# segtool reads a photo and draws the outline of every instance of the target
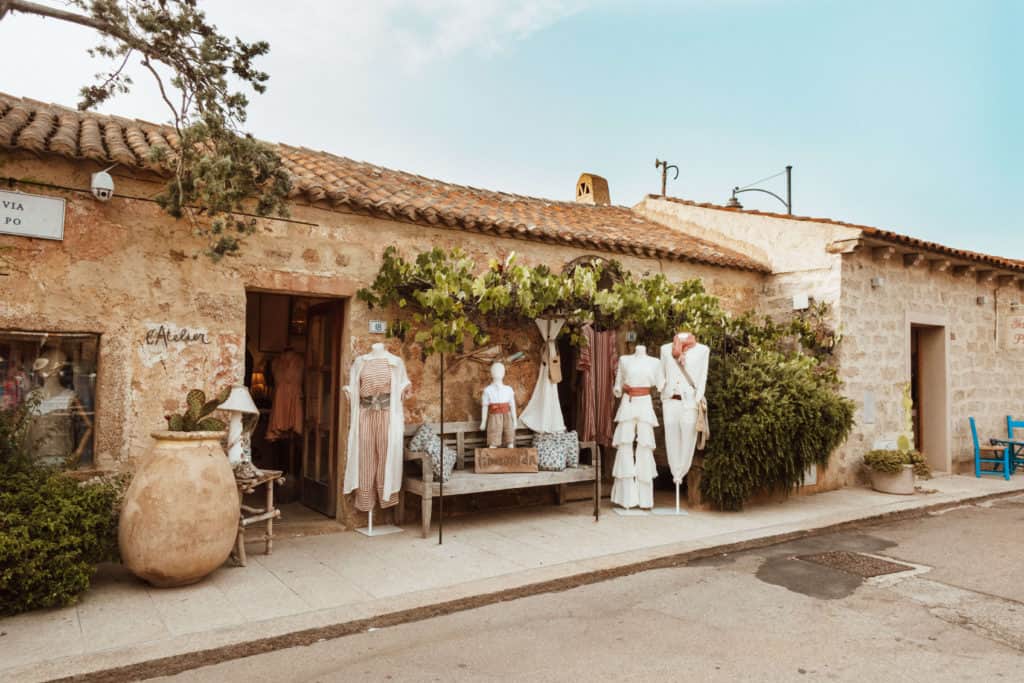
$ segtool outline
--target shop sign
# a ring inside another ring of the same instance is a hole
[[[1011,349],[1024,349],[1024,316],[1010,316],[1006,322],[1005,347]]]
[[[536,448],[480,448],[474,450],[475,458],[475,473],[535,473],[539,471],[538,464],[538,454]]]
[[[387,325],[385,321],[377,320],[370,320],[369,323],[369,333],[374,334],[385,334],[387,331]]]
[[[184,327],[177,327],[167,324],[149,325],[145,334],[143,344],[147,346],[157,346],[165,349],[172,345],[207,345],[211,343],[208,338],[208,333],[205,329],[201,330]]]
[[[0,233],[43,239],[63,240],[65,208],[65,199],[0,190]]]

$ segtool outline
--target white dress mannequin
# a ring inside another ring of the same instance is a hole
[[[613,392],[616,397],[623,397],[615,418],[617,424],[613,438],[613,444],[617,449],[613,472],[614,481],[611,494],[611,502],[627,509],[637,507],[648,509],[653,507],[653,481],[657,474],[653,451],[655,447],[654,429],[658,424],[650,393],[652,388],[660,391],[665,381],[659,361],[648,355],[644,346],[638,344],[633,354],[620,357]]]
[[[514,390],[504,383],[505,371],[504,365],[499,362],[494,362],[490,369],[492,383],[483,390],[482,401],[481,430],[486,431],[488,447],[492,448],[501,446],[514,447],[515,430],[517,426],[517,416]]]
[[[691,465],[697,440],[698,405],[704,397],[709,363],[710,350],[706,345],[698,343],[691,333],[680,333],[674,340],[660,347],[660,360],[665,379],[665,385],[662,400],[663,417],[667,458],[676,488],[677,512],[679,508],[679,488]],[[680,361],[673,352],[674,348],[678,350],[684,367],[696,386],[692,386],[680,368]]]
[[[519,418],[523,424],[534,432],[543,433],[558,433],[567,431],[561,410],[557,384],[561,382],[561,368],[556,341],[559,333],[565,323],[565,319],[556,319],[535,319],[544,342],[538,379],[531,397]]]

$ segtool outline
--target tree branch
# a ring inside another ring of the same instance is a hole
[[[24,0],[0,0],[0,18],[1,20],[7,11],[34,14],[45,17],[53,18],[89,27],[104,33],[112,34],[111,27],[90,17]]]

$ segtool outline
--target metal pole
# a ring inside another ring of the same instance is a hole
[[[443,495],[445,469],[444,462],[445,449],[444,444],[444,397],[445,357],[442,351],[440,359],[440,457],[439,513],[438,517],[439,527],[439,532],[438,541],[439,545],[443,544]]]
[[[791,186],[791,179],[792,165],[787,165],[786,168],[787,196],[787,206],[788,214],[793,215],[792,195]]]
[[[601,464],[603,453],[601,444],[595,444],[594,466],[595,472],[594,510],[595,522],[599,522],[600,516],[601,484],[602,470]],[[590,372],[594,377],[593,386],[593,405],[596,417],[597,409],[597,388],[596,375],[592,364]],[[594,329],[595,344],[596,346],[596,335],[599,333]],[[595,351],[591,348],[591,359]]]

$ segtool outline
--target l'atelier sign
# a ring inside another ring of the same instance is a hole
[[[59,240],[63,239],[65,208],[65,200],[60,198],[27,194],[0,190],[0,233],[36,238]]]
[[[193,344],[210,344],[206,330],[194,329],[184,327],[178,328],[170,325],[161,324],[149,326],[144,337],[144,346],[161,346],[166,349],[172,344],[188,345]]]

